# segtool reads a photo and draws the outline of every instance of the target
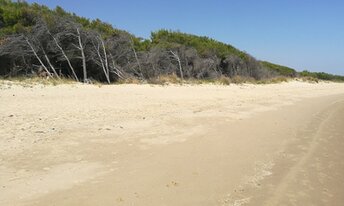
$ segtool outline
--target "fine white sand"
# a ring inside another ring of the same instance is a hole
[[[0,205],[43,205],[100,205],[104,206],[121,205],[157,206],[166,205],[236,205],[344,205],[344,149],[344,84],[330,83],[313,84],[295,81],[287,83],[264,85],[232,85],[228,86],[210,85],[177,85],[163,86],[141,85],[125,85],[97,86],[80,84],[51,86],[40,85],[25,87],[4,81],[0,87]]]

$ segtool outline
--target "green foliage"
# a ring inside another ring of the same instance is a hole
[[[298,74],[302,77],[310,77],[322,80],[333,81],[344,82],[344,76],[330,74],[322,72],[311,72],[306,70],[301,72]]]
[[[291,77],[295,77],[297,74],[296,70],[288,67],[279,65],[264,61],[261,61],[262,66],[269,70],[277,73],[278,75]]]
[[[125,31],[116,29],[112,27],[112,25],[105,23],[98,19],[92,20],[82,17],[80,17],[75,14],[69,13],[64,10],[58,6],[53,10],[52,10],[45,6],[37,4],[38,3],[29,4],[25,2],[13,2],[9,0],[0,0],[0,38],[5,35],[20,33],[28,29],[35,24],[36,17],[42,17],[49,23],[54,16],[64,17],[73,19],[87,29],[96,30],[104,36],[108,36],[115,35],[119,33],[125,33],[133,38],[137,39],[137,38]]]
[[[65,16],[68,16],[69,14],[69,13],[65,11],[62,7],[58,6],[57,6],[54,11],[55,11],[55,13],[59,16],[63,16],[61,17]]]
[[[134,38],[134,42],[135,48],[136,49],[139,51],[148,51],[151,47],[151,41],[149,40],[144,40],[140,38]]]
[[[229,55],[234,55],[238,56],[243,59],[247,57],[247,54],[237,49],[232,46],[215,40],[208,37],[202,37],[194,35],[184,33],[165,30],[161,30],[159,31],[151,33],[151,40],[153,45],[165,48],[172,48],[179,45],[183,45],[188,47],[192,47],[196,49],[199,55],[203,56],[210,56],[215,55],[223,59],[224,58]]]

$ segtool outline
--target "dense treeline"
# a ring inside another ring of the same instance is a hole
[[[264,61],[261,61],[261,64],[266,68],[271,71],[283,76],[290,77],[295,77],[297,76],[297,72],[296,70],[285,66],[279,65]]]
[[[69,13],[58,7],[52,10],[45,6],[34,4],[29,4],[24,1],[13,2],[9,0],[0,0],[0,75],[7,77],[22,75],[33,76],[31,75],[48,76],[55,79],[63,77],[72,78],[78,81],[88,82],[93,79],[99,81],[110,83],[116,81],[134,78],[144,80],[154,79],[166,75],[175,75],[182,79],[215,79],[224,76],[229,77],[242,76],[257,79],[262,79],[277,76],[287,76],[294,77],[298,74],[295,70],[266,62],[260,62],[248,54],[228,45],[209,38],[165,30],[156,31],[151,34],[151,39],[146,40],[138,38],[126,31],[115,29],[111,25],[98,20],[91,20]]]
[[[330,74],[322,72],[310,72],[306,70],[301,72],[298,74],[302,77],[310,77],[321,80],[336,81],[340,82],[344,82],[344,76]]]

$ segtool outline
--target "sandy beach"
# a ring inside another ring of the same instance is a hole
[[[45,206],[49,205],[66,206],[82,205],[89,206],[131,205],[146,206],[202,206],[217,205],[221,206],[264,205],[271,206],[280,205],[320,205],[337,206],[344,205],[344,84],[323,82],[316,84],[295,81],[286,83],[263,85],[171,85],[167,86],[149,85],[119,85],[99,86],[78,84],[51,86],[38,85],[24,87],[5,81],[0,87],[0,206]]]

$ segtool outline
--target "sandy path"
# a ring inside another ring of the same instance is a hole
[[[25,88],[3,84],[0,91],[0,205],[166,205],[301,205],[342,205],[344,201],[341,195],[344,191],[344,167],[341,161],[344,157],[343,145],[344,123],[344,84],[325,83],[315,84],[292,82],[283,84],[258,86],[254,85],[212,86],[172,86],[126,85],[97,87],[84,85],[38,86]]]

